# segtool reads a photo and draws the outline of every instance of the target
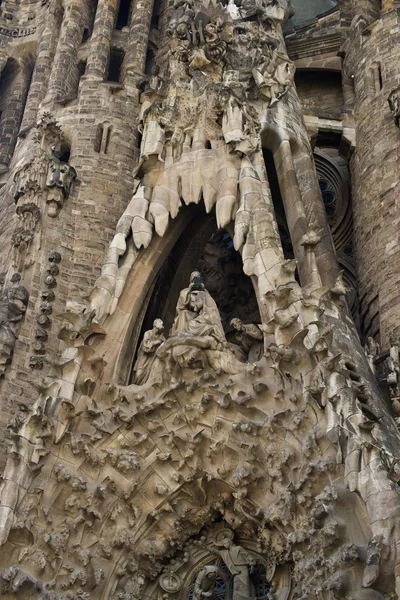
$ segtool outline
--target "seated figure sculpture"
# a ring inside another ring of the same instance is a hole
[[[176,316],[169,335],[166,341],[163,334],[163,322],[159,319],[154,320],[153,329],[146,332],[139,348],[137,360],[134,369],[134,377],[133,382],[135,386],[150,384],[157,379],[161,380],[173,372],[176,367],[194,369],[202,369],[210,367],[214,370],[230,374],[236,374],[252,368],[247,364],[238,360],[227,342],[217,306],[210,294],[205,288],[199,271],[191,273],[189,286],[180,292],[176,310]]]
[[[181,291],[176,308],[176,316],[171,331],[171,335],[182,335],[209,336],[215,341],[209,341],[215,349],[220,345],[226,345],[226,340],[217,305],[209,293],[205,288],[202,282],[200,273],[196,271],[191,274],[190,279],[189,287]]]
[[[259,326],[255,324],[245,324],[238,318],[233,318],[230,323],[235,332],[235,343],[239,346],[248,362],[256,362],[262,358],[264,349],[263,344],[263,334]]]
[[[214,369],[233,374],[241,372],[245,369],[244,365],[238,361],[230,349],[226,338],[217,306],[210,294],[205,288],[199,271],[191,273],[189,286],[180,292],[176,310],[176,316],[170,332],[170,338],[157,350],[157,356],[167,362],[171,370],[174,365],[191,368],[198,367],[203,368],[209,365]]]

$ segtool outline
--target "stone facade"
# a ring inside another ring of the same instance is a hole
[[[3,473],[0,490],[0,594],[6,598],[61,600],[142,598],[251,600],[393,600],[400,597],[400,433],[400,382],[397,243],[400,86],[396,52],[399,46],[399,9],[394,0],[323,0],[317,3],[277,0],[140,0],[3,0],[0,7],[0,438]]]

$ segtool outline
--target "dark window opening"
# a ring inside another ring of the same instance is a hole
[[[265,164],[267,172],[276,219],[277,223],[285,259],[293,259],[294,255],[292,243],[288,225],[287,222],[282,198],[279,183],[272,152],[265,149],[263,151]]]
[[[142,133],[138,131],[137,136],[137,147],[139,151],[140,152],[142,141]]]
[[[383,88],[383,78],[381,64],[375,62],[372,65],[370,71],[370,84],[372,87],[372,92],[379,93]]]
[[[107,81],[112,82],[120,82],[121,72],[122,63],[124,58],[124,51],[117,49],[111,49],[109,67],[108,72]]]
[[[94,0],[91,4],[90,9],[89,24],[88,22],[89,28],[89,36],[90,38],[93,32],[94,24],[95,21],[98,5],[98,0]]]
[[[85,43],[90,38],[90,34],[89,29],[85,28],[83,32],[82,41],[82,43]]]
[[[151,73],[154,66],[156,66],[156,52],[154,48],[151,44],[149,44],[146,55],[146,60],[145,71],[146,75]]]
[[[64,141],[56,148],[55,152],[55,156],[62,162],[66,162],[65,163],[69,162],[71,150],[71,146],[70,145],[67,141]]]
[[[120,0],[120,4],[117,18],[116,27],[117,30],[120,30],[129,25],[130,16],[131,0]]]
[[[110,127],[108,127],[106,133],[105,131],[104,140],[104,151],[105,155],[107,153],[111,137],[112,128]]]
[[[107,154],[112,132],[112,128],[109,122],[105,122],[98,125],[97,129],[96,138],[94,142],[94,148],[95,152],[100,153]]]
[[[87,61],[80,61],[78,64],[78,76],[79,80],[84,75],[86,68]]]
[[[383,89],[383,85],[382,70],[381,66],[379,65],[377,70],[378,80],[379,90],[381,90]]]
[[[59,156],[59,160],[62,162],[68,163],[70,158],[70,149],[66,150]]]
[[[208,140],[207,139],[205,146],[206,149],[211,149],[212,147],[211,142]]]

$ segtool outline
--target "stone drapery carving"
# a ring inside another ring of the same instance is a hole
[[[153,324],[153,329],[149,331],[145,332],[143,340],[138,351],[138,357],[135,365],[134,374],[134,384],[140,385],[146,383],[151,373],[154,378],[159,371],[157,367],[157,361],[156,352],[158,348],[165,340],[163,333],[164,325],[161,319],[156,319]]]
[[[238,545],[235,545],[231,537],[225,537],[221,544],[222,548],[219,553],[224,562],[233,576],[233,583],[232,600],[251,600],[255,598],[254,590],[252,590],[249,567],[254,564],[254,560],[244,548]]]
[[[139,349],[137,361],[134,368],[134,383],[137,385],[146,383],[150,379],[154,381],[161,376],[167,365],[169,370],[173,370],[177,366],[181,368],[196,368],[203,367],[208,363],[213,367],[227,373],[237,373],[243,371],[246,367],[237,360],[229,347],[216,304],[202,282],[200,273],[196,271],[191,274],[189,286],[180,292],[176,309],[176,316],[167,341],[162,335],[163,325],[161,320],[157,319],[152,330],[144,334],[143,341]]]
[[[209,336],[213,338],[217,344],[224,344],[225,340],[225,336],[217,306],[211,296],[205,288],[201,280],[201,274],[196,271],[191,274],[190,279],[189,287],[181,291],[176,308],[176,317],[171,330],[171,335]]]
[[[193,596],[195,600],[201,600],[204,598],[210,598],[212,595],[215,587],[217,575],[218,571],[216,567],[212,566],[207,566],[199,572],[195,581]]]

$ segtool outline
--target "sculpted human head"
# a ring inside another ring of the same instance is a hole
[[[239,331],[243,330],[242,329],[242,323],[240,319],[238,318],[233,318],[230,323],[234,330]]]
[[[232,545],[232,539],[228,537],[225,537],[222,542],[224,548],[229,549]]]
[[[153,327],[159,331],[162,331],[164,328],[164,324],[162,320],[160,319],[155,319],[153,323]]]
[[[193,271],[190,276],[190,282],[192,282],[196,279],[201,279],[201,275],[199,271]]]

